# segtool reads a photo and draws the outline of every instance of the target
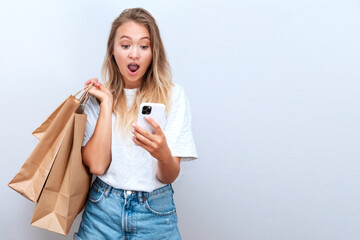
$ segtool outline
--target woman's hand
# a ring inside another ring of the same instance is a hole
[[[113,97],[109,89],[105,88],[101,83],[100,84],[97,78],[92,78],[87,81],[86,80],[85,86],[92,84],[96,87],[89,90],[89,93],[98,99],[101,103],[106,102],[108,102],[112,104],[113,100]]]
[[[172,155],[170,150],[167,144],[166,138],[163,132],[157,122],[150,117],[145,117],[146,121],[150,123],[150,125],[154,128],[155,132],[154,134],[149,132],[137,125],[133,123],[133,131],[134,136],[132,138],[135,143],[140,146],[146,150],[155,158],[160,162],[165,163],[171,159],[172,159]]]
[[[145,117],[146,121],[155,129],[155,133],[153,134],[134,124],[133,125],[134,128],[133,131],[134,136],[132,138],[134,142],[149,152],[152,156],[158,160],[157,165],[157,171],[156,175],[161,182],[165,184],[169,184],[173,182],[179,174],[180,170],[180,157],[173,157],[170,149],[168,146],[165,135],[156,121],[149,117]]]

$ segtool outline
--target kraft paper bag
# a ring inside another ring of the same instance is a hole
[[[63,235],[67,235],[76,216],[80,213],[84,206],[90,185],[91,177],[87,169],[82,162],[81,151],[81,147],[84,135],[86,120],[86,115],[82,114],[74,114],[71,120],[58,154],[55,159],[54,163],[37,204],[31,221],[31,225],[49,230]]]
[[[41,140],[48,128],[56,117],[64,105],[67,99],[64,102],[59,105],[39,127],[32,132],[32,135]],[[87,87],[84,88],[85,90],[83,94],[82,94],[80,98],[80,103],[82,99],[85,99],[87,92],[92,86],[91,85],[89,89],[85,88]],[[78,95],[81,91],[80,91],[74,95],[74,96]]]
[[[88,90],[91,88],[91,85],[84,88],[85,90],[80,99],[75,98],[81,91],[74,95],[75,96],[70,95],[49,117],[37,130],[38,135],[37,135],[40,140],[20,170],[8,185],[13,189],[25,197],[34,202],[37,202],[46,180],[65,135],[65,133],[71,122],[71,120],[76,110],[81,109],[81,104],[85,102],[89,96]]]
[[[42,139],[46,132],[49,127],[60,111],[64,105],[67,99],[64,102],[58,106],[53,113],[51,113],[49,117],[36,129],[31,134],[40,140]]]

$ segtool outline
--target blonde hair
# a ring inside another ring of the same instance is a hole
[[[133,8],[131,9],[126,9],[113,21],[107,44],[107,50],[102,69],[102,77],[106,87],[110,90],[113,96],[113,112],[116,116],[116,124],[117,128],[121,129],[123,134],[129,133],[131,129],[131,124],[136,121],[140,104],[144,102],[164,103],[168,112],[171,102],[171,89],[173,85],[170,66],[167,60],[164,47],[160,36],[160,32],[153,16],[147,10],[140,8]],[[144,25],[150,33],[150,45],[152,52],[152,60],[143,78],[141,85],[135,94],[135,98],[132,106],[127,109],[123,78],[113,56],[114,42],[116,31],[122,24],[128,22],[133,22]]]

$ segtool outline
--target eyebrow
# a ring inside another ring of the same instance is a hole
[[[131,37],[130,37],[125,35],[120,38],[121,39],[125,38],[132,39]],[[150,38],[146,36],[141,38],[140,39],[140,40],[145,39],[151,40],[150,39]]]

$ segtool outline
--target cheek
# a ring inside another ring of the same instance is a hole
[[[126,58],[125,58],[120,54],[115,54],[114,56],[116,63],[119,68],[124,68],[124,65],[127,69],[127,66],[125,66],[126,64]]]
[[[124,61],[125,58],[126,60],[126,53],[125,55],[124,51],[120,51],[123,49],[115,48],[114,47],[114,52],[113,54],[115,58],[117,63],[119,64]]]
[[[147,66],[149,66],[152,60],[152,53],[151,52],[147,54],[145,58],[145,63],[146,61]]]

